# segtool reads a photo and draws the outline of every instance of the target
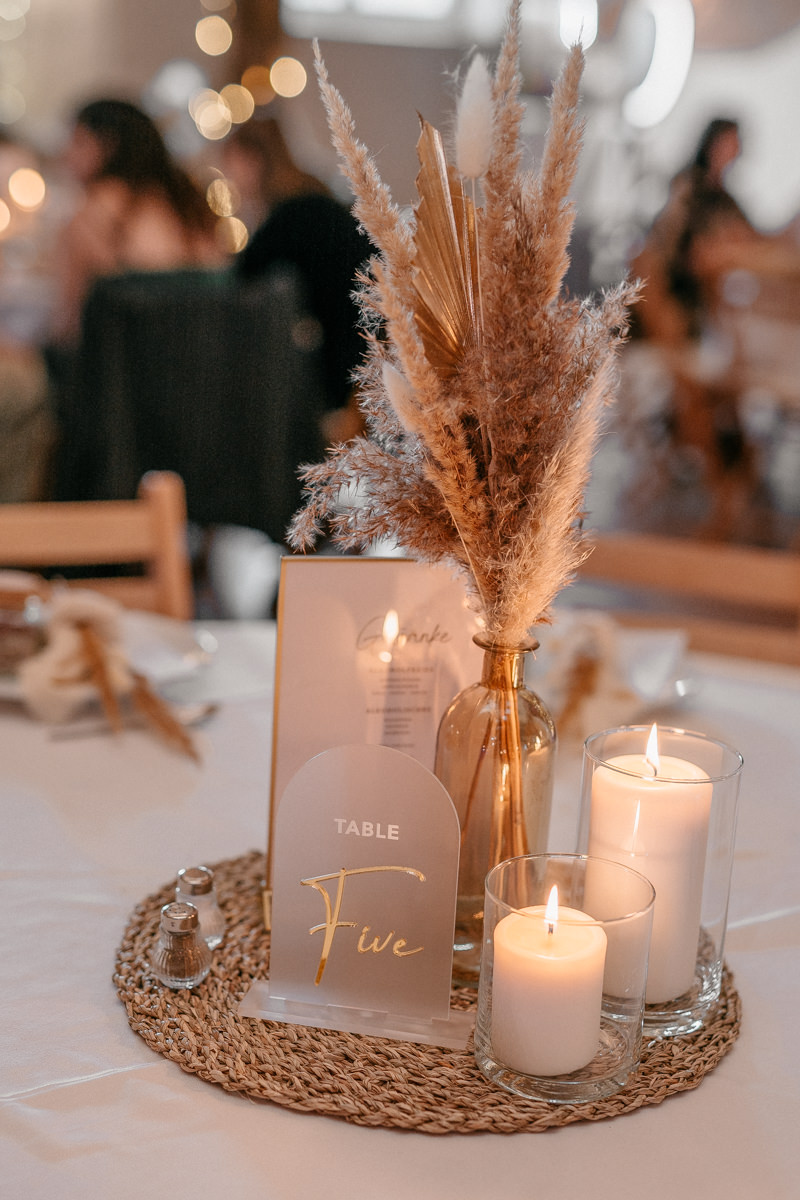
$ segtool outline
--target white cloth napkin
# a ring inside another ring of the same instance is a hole
[[[621,628],[608,614],[596,611],[563,608],[559,610],[552,626],[536,629],[541,645],[526,674],[527,685],[544,700],[554,717],[560,738],[583,740],[593,732],[623,724],[637,723],[653,705],[676,698],[675,685],[681,674],[687,636],[680,630],[637,630]]]
[[[133,685],[131,670],[122,645],[120,606],[111,599],[89,590],[65,589],[54,593],[50,602],[46,628],[47,642],[43,649],[18,665],[17,675],[23,700],[30,712],[41,720],[57,723],[72,719],[81,709],[98,700],[98,688],[92,680],[84,649],[81,626],[89,626],[102,644],[110,686],[117,697],[129,695]]]

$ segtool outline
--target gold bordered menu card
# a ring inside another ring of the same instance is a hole
[[[433,770],[436,734],[439,721],[451,698],[480,675],[481,653],[471,640],[477,629],[476,616],[466,608],[464,587],[447,569],[400,558],[296,557],[282,559],[279,606],[272,773],[272,811],[274,815],[287,782],[312,755],[335,746],[363,742],[381,744],[403,751]]]
[[[273,890],[269,981],[254,980],[239,1010],[245,1016],[464,1049],[472,1028],[473,1015],[450,1011],[449,1004],[460,826],[450,797],[435,776],[410,755],[381,745],[353,744],[328,749],[305,762],[285,787],[274,823]]]

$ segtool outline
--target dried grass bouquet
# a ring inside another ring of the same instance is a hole
[[[578,519],[603,409],[615,390],[615,356],[627,329],[626,308],[635,295],[625,284],[596,300],[575,301],[562,292],[574,215],[569,196],[578,161],[583,127],[577,112],[584,54],[577,44],[569,53],[553,91],[549,128],[538,173],[522,168],[519,50],[519,0],[514,0],[493,77],[482,55],[472,57],[455,111],[454,166],[448,163],[441,134],[421,118],[417,203],[410,223],[393,202],[366,147],[356,139],[352,114],[330,81],[317,46],[317,71],[333,140],[356,197],[353,211],[378,249],[359,293],[368,350],[358,376],[368,435],[330,449],[326,462],[303,469],[306,503],[293,520],[289,537],[296,550],[312,546],[325,528],[343,549],[364,550],[377,539],[392,538],[413,558],[451,564],[463,575],[472,604],[482,614],[487,640],[509,647],[522,642],[533,624],[547,620],[549,607],[585,555]],[[358,504],[340,504],[344,491],[358,488]]]

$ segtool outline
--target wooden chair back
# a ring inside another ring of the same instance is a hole
[[[608,533],[593,537],[593,550],[581,568],[578,579],[601,584],[614,591],[611,607],[623,623],[645,626],[680,626],[687,630],[691,648],[800,665],[800,555],[790,552],[635,533]]]
[[[68,579],[69,586],[85,586],[113,597],[125,607],[148,610],[185,620],[193,616],[193,600],[186,537],[186,505],[183,482],[176,473],[151,471],[141,479],[137,499],[126,501],[44,502],[0,505],[0,565],[32,569],[143,564],[144,575]]]

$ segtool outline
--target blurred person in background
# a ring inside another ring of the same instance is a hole
[[[97,402],[78,377],[82,355],[87,349],[82,340],[82,320],[91,288],[98,280],[131,272],[153,273],[153,277],[183,268],[218,268],[228,260],[216,238],[216,219],[198,186],[170,154],[154,121],[136,105],[124,100],[103,97],[85,105],[76,114],[71,136],[63,156],[63,165],[78,186],[78,196],[56,236],[54,252],[55,297],[49,335],[42,348],[48,371],[56,430],[50,485],[51,499],[82,499],[91,494],[92,471],[102,456],[93,443],[98,416],[91,408]],[[88,347],[90,358],[104,350],[97,345]]]
[[[283,264],[297,271],[309,311],[318,324],[326,389],[324,434],[327,441],[343,441],[362,431],[362,422],[351,376],[361,357],[363,345],[359,324],[359,311],[353,297],[358,271],[366,269],[374,248],[349,210],[320,179],[299,168],[275,119],[249,121],[227,140],[224,149],[225,172],[242,193],[249,187],[250,205],[259,213],[260,223],[235,262],[235,272],[244,282],[260,278],[272,268]]]
[[[630,265],[632,275],[643,281],[642,299],[635,312],[635,334],[657,346],[672,378],[671,432],[675,445],[701,455],[714,498],[707,533],[727,537],[754,482],[752,456],[744,435],[739,410],[741,382],[736,373],[735,351],[724,329],[722,290],[726,274],[738,268],[754,269],[774,257],[775,239],[757,230],[726,186],[727,174],[742,152],[739,122],[720,116],[709,122],[688,165],[672,178],[666,205],[660,210]]]
[[[63,230],[57,250],[57,298],[51,338],[57,345],[70,347],[77,339],[84,300],[94,279],[131,270],[167,270],[190,266],[220,265],[225,259],[215,237],[215,220],[201,191],[171,156],[156,125],[146,113],[127,101],[101,98],[86,105],[77,113],[71,139],[65,154],[66,165],[84,192],[77,208]]]
[[[237,214],[251,233],[260,226],[276,203],[289,196],[314,194],[332,196],[331,189],[318,177],[302,169],[292,157],[278,121],[272,118],[252,118],[234,129],[222,144],[224,174],[229,183],[233,185],[239,201]]]

